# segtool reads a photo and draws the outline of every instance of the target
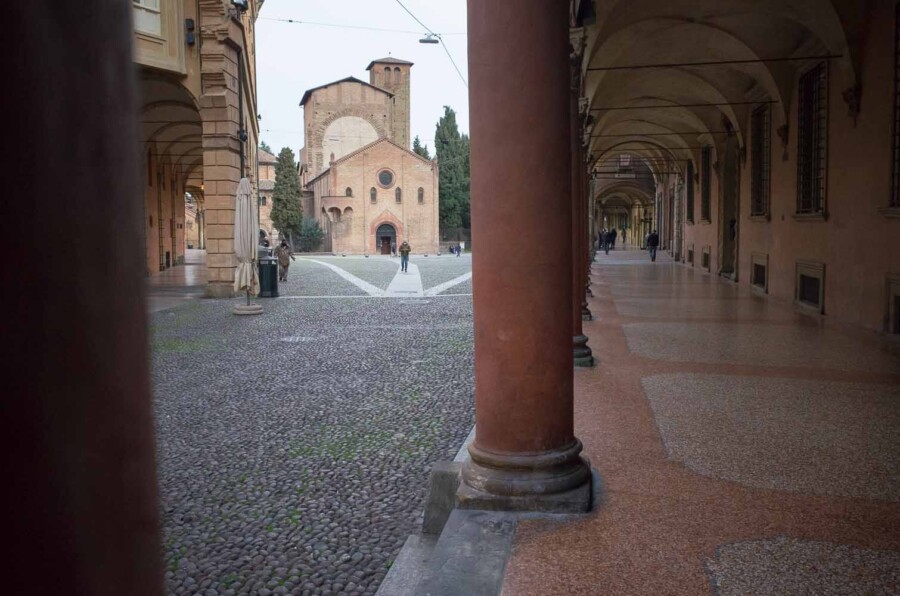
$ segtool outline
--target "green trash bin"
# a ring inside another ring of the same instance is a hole
[[[260,290],[259,297],[266,297],[273,298],[279,296],[278,287],[278,264],[276,258],[266,256],[259,259],[258,268],[259,272]]]

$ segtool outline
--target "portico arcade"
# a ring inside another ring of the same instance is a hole
[[[256,194],[258,121],[256,116],[255,71],[252,40],[258,2],[249,2],[247,11],[241,12],[226,0],[202,0],[196,3],[179,0],[161,0],[158,11],[149,11],[142,3],[135,4],[135,61],[139,68],[140,123],[143,161],[145,270],[150,275],[183,263],[185,247],[185,196],[189,192],[196,208],[200,247],[206,249],[207,295],[218,297],[230,296],[234,264],[232,237],[234,191],[242,175],[249,178]],[[144,13],[160,16],[157,20],[142,18]],[[189,20],[190,31],[183,26]]]
[[[819,324],[834,322],[868,332],[899,333],[900,207],[895,76],[897,4],[887,0],[766,0],[626,1],[470,0],[469,7],[472,220],[478,248],[473,257],[477,436],[463,478],[463,501],[480,506],[584,510],[591,479],[573,425],[573,311],[584,269],[588,209],[582,209],[588,172],[572,166],[623,153],[638,155],[652,167],[657,205],[667,205],[672,233],[683,229],[685,253],[708,253],[710,274],[722,273],[776,300],[794,301]],[[158,594],[162,590],[145,312],[142,302],[139,181],[130,174],[144,166],[135,159],[133,64],[128,60],[130,8],[119,3],[85,0],[79,3],[15,2],[8,7],[13,48],[1,56],[13,91],[2,96],[12,131],[7,144],[14,168],[42,201],[9,203],[10,223],[37,216],[46,230],[71,237],[75,253],[52,277],[41,267],[21,267],[16,277],[19,291],[6,293],[9,316],[4,359],[17,365],[10,381],[5,439],[13,460],[7,482],[10,539],[25,556],[12,565],[5,584],[11,592],[33,592],[37,576],[46,590],[110,594]],[[210,255],[211,281],[224,285],[230,275],[229,202],[236,180],[238,94],[226,74],[242,38],[221,1],[199,0],[200,8],[220,11],[218,25],[201,21],[205,36],[203,94],[196,94],[203,130],[203,180],[209,241],[220,241]],[[581,66],[579,105],[586,161],[571,158],[571,62]],[[529,261],[519,257],[521,237],[553,238]],[[34,250],[12,232],[12,255]],[[571,27],[584,42],[584,53],[569,50]],[[680,156],[655,162],[657,146]],[[633,144],[612,149],[613,137]],[[46,291],[51,282],[66,291]]]

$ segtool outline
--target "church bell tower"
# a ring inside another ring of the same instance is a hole
[[[367,68],[370,73],[370,84],[386,90],[393,94],[392,114],[389,138],[406,149],[410,149],[410,76],[413,63],[391,57],[372,61]]]

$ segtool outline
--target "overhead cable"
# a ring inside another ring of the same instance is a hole
[[[267,17],[259,17],[258,20],[262,20],[286,23],[339,28],[365,30],[380,32],[398,33],[416,35],[421,35],[422,31],[404,30],[386,28],[382,28],[358,25],[353,25],[333,23],[328,23],[295,19]],[[450,33],[445,33],[442,35],[466,35],[465,33],[455,32]]]
[[[452,56],[442,38],[441,35],[435,32],[426,25],[407,8],[400,0],[395,0],[401,7],[406,12],[432,36],[438,39],[441,45],[448,57],[450,61],[464,85],[468,90],[468,84],[464,76]]]

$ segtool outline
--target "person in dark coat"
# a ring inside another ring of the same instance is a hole
[[[610,243],[612,248],[615,249],[615,244],[618,234],[616,228],[612,228],[610,232]]]
[[[399,248],[401,259],[401,272],[407,272],[408,268],[409,255],[411,251],[411,247],[405,239],[401,244]]]
[[[659,236],[656,230],[653,230],[649,235],[647,241],[647,246],[650,253],[652,263],[655,262],[656,258],[657,251],[659,244]]]

